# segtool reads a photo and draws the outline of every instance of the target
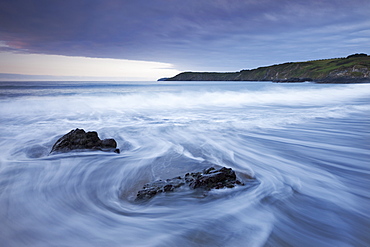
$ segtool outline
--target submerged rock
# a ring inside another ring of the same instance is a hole
[[[171,179],[163,180],[158,180],[151,183],[146,184],[137,194],[136,201],[147,200],[160,193],[165,193],[174,191],[178,188],[183,187],[187,187],[191,189],[200,189],[204,191],[208,191],[212,189],[231,188],[235,187],[237,185],[245,185],[238,180],[234,171],[230,168],[223,167],[219,169],[213,167],[209,167],[211,168],[206,169],[201,172],[192,173],[188,173],[182,177],[176,177]],[[248,176],[249,180],[253,178]]]
[[[90,132],[86,132],[82,129],[78,129],[72,130],[63,136],[54,144],[52,148],[51,153],[58,152],[68,152],[74,150],[92,150],[113,151],[119,153],[119,149],[116,149],[117,145],[116,141],[113,139],[107,139],[101,140],[98,136],[97,132],[94,131]]]

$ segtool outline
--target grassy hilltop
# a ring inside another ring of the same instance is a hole
[[[263,81],[286,82],[295,82],[312,81],[322,83],[356,83],[365,82],[370,83],[370,56],[363,54],[356,54],[343,58],[339,58],[318,60],[303,62],[294,62],[275,65],[249,70],[243,70],[239,72],[217,73],[219,72],[187,72],[181,73],[171,78],[167,78],[168,81]]]

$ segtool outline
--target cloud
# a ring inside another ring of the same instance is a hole
[[[355,34],[368,30],[370,21],[369,12],[370,4],[369,0],[354,0],[350,1],[338,0],[278,0],[189,0],[185,1],[175,0],[158,0],[154,1],[138,0],[70,0],[58,1],[40,0],[36,1],[20,0],[3,0],[0,4],[0,39],[8,45],[7,49],[13,49],[35,53],[62,55],[166,62],[183,69],[212,69],[216,70],[239,69],[263,65],[288,59],[299,60],[310,58],[314,55],[331,55],[333,49],[342,53],[365,52],[370,53],[369,48],[362,42],[369,37],[368,33],[362,34],[360,42],[349,49],[345,40],[349,33]],[[324,41],[338,36],[338,43]],[[322,41],[312,43],[313,39]],[[344,26],[348,29],[340,28]]]

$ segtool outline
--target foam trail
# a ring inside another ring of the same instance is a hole
[[[22,83],[12,87],[0,83],[0,189],[0,246],[254,246],[367,246],[370,242],[367,230],[370,226],[368,187],[370,171],[368,166],[370,129],[370,88],[368,84],[348,85],[287,84],[223,82],[172,83],[165,82],[157,84],[147,83],[60,83],[52,84]],[[237,172],[239,179],[245,181],[247,173],[256,176],[258,182],[253,186],[211,191],[207,197],[194,196],[185,192],[157,196],[144,204],[134,202],[137,191],[146,183],[158,179],[170,178],[206,168],[211,164],[230,167]],[[100,139],[115,138],[122,154],[95,152],[89,152],[48,155],[53,143],[62,135],[75,128],[98,131]]]

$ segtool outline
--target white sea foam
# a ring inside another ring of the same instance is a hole
[[[24,98],[16,100],[13,99],[3,100],[1,109],[2,113],[18,112],[20,114],[33,113],[32,110],[41,111],[70,111],[81,112],[93,110],[108,110],[125,111],[134,109],[153,109],[157,110],[176,109],[189,109],[205,107],[239,107],[280,105],[287,106],[321,106],[337,104],[342,104],[357,98],[366,97],[370,96],[370,87],[367,85],[354,85],[337,88],[294,88],[274,87],[270,90],[256,91],[240,90],[242,91],[215,91],[211,92],[203,90],[198,91],[168,92],[144,92],[102,95],[92,96],[94,95],[78,96],[74,95],[61,97],[55,96],[36,97]]]
[[[367,230],[370,220],[368,209],[369,140],[370,86],[365,85],[265,84],[223,84],[185,85],[169,84],[163,89],[154,86],[106,87],[67,87],[68,94],[49,88],[39,96],[23,93],[21,88],[16,92],[21,96],[1,97],[0,102],[0,151],[0,243],[5,246],[41,246],[45,245],[74,246],[255,246],[322,246],[364,246],[370,242]],[[191,171],[199,171],[211,164],[230,167],[237,172],[238,178],[247,183],[247,174],[256,176],[257,182],[254,186],[212,191],[206,197],[184,193],[162,194],[143,204],[134,203],[137,191],[147,182],[179,176]],[[122,154],[90,152],[49,155],[51,147],[59,137],[74,128],[98,131],[100,138],[115,138]]]
[[[80,115],[98,120],[108,115],[114,122],[115,118],[120,121],[127,116],[129,120],[146,121],[150,119],[161,122],[163,118],[171,122],[185,123],[191,121],[211,120],[218,124],[232,122],[237,125],[247,122],[253,123],[262,128],[265,124],[269,127],[283,123],[298,123],[305,119],[325,117],[341,117],[346,114],[365,110],[369,110],[368,106],[351,105],[351,101],[355,99],[369,97],[370,89],[369,85],[356,85],[336,88],[291,88],[275,87],[269,90],[253,91],[242,90],[238,91],[217,91],[213,92],[203,91],[163,92],[147,92],[101,95],[50,97],[30,97],[2,100],[0,113],[4,118],[8,117],[13,119],[30,117],[48,120],[64,116],[68,120],[76,118]],[[245,111],[238,111],[242,107]],[[294,108],[300,107],[299,111]]]

